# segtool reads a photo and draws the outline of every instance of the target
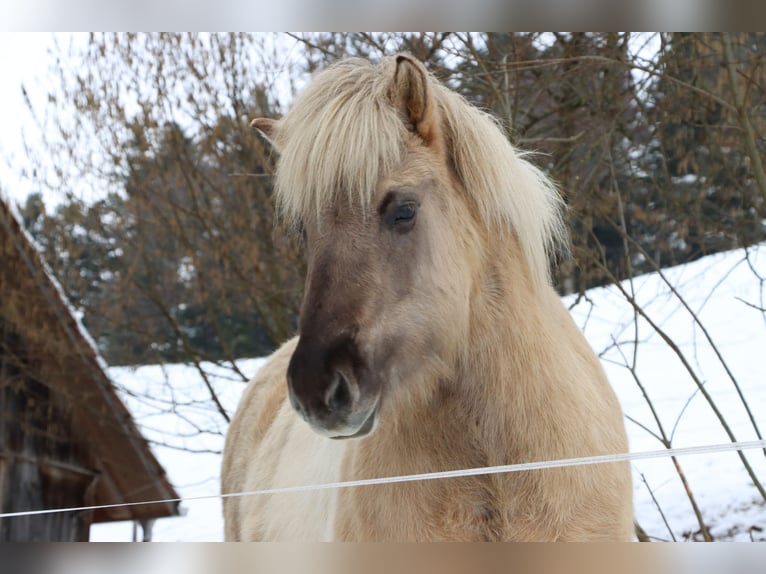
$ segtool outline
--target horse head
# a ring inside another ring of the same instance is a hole
[[[313,122],[301,121],[302,131],[291,134],[290,115],[281,121],[259,119],[253,123],[282,151],[278,170],[303,172],[302,189],[280,189],[281,198],[300,222],[306,249],[308,269],[299,323],[300,338],[287,372],[290,399],[296,411],[318,432],[334,438],[363,436],[373,429],[385,401],[401,386],[437,369],[453,355],[456,339],[465,335],[470,284],[465,278],[471,259],[469,239],[448,229],[470,229],[468,207],[453,205],[455,180],[450,174],[439,129],[438,110],[424,66],[407,56],[399,56],[388,69],[387,85],[369,84],[360,76],[358,90],[369,89],[376,106],[354,106],[354,90],[348,91],[343,102],[330,102],[334,113]],[[308,117],[301,107],[316,105],[328,88],[322,81],[305,92],[292,111]],[[310,179],[332,168],[338,171],[328,187]],[[322,160],[312,165],[300,162],[319,155]],[[370,163],[376,168],[374,177],[369,177]],[[381,139],[392,145],[379,146]]]
[[[359,437],[372,430],[384,409],[403,401],[428,403],[442,372],[450,373],[467,338],[474,299],[492,295],[500,282],[493,272],[489,244],[528,262],[533,275],[547,281],[547,252],[559,229],[558,195],[540,172],[518,157],[492,119],[434,80],[421,63],[403,54],[375,65],[359,60],[345,60],[318,75],[282,120],[257,119],[252,123],[280,150],[275,190],[282,212],[303,231],[308,269],[299,323],[300,338],[287,374],[292,405],[316,431],[331,437]]]

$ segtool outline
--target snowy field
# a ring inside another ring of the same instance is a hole
[[[714,401],[738,441],[755,440],[756,434],[733,380],[749,405],[758,427],[766,432],[766,304],[766,243],[756,248],[719,254],[664,271],[665,279],[653,273],[623,284],[651,321],[679,347],[675,352],[645,319],[635,320],[634,309],[616,287],[594,289],[578,300],[568,296],[564,301],[600,357],[624,408],[632,452],[662,449],[658,424],[640,387],[650,399],[664,431],[674,448],[731,442],[688,370],[692,371]],[[220,457],[225,429],[223,417],[214,409],[199,370],[193,366],[169,365],[108,370],[146,437],[165,446],[154,446],[154,451],[183,498],[218,494]],[[766,540],[766,506],[735,452],[684,456],[677,459],[714,539],[735,541]],[[670,458],[633,462],[636,519],[650,536],[662,540],[700,539],[699,526],[682,483]],[[157,520],[152,539],[160,541],[222,541],[222,519],[220,499],[183,501],[184,517]],[[262,363],[262,358],[236,362],[241,375],[228,366],[204,365],[203,370],[220,397],[224,408],[232,413],[244,387],[243,376],[251,377]],[[91,539],[99,541],[132,540],[131,523],[94,525]],[[744,453],[761,481],[766,482],[766,456],[761,449]],[[724,361],[720,360],[692,313],[698,317]],[[673,290],[687,303],[688,311]]]

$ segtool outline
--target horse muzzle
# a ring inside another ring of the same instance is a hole
[[[377,418],[378,394],[363,386],[357,377],[360,362],[357,357],[356,348],[350,349],[348,342],[329,346],[326,353],[300,340],[287,369],[287,377],[290,401],[295,411],[319,434],[333,439],[358,438],[366,435],[373,430]],[[344,352],[339,352],[338,347],[344,347]]]

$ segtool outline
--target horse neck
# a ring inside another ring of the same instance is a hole
[[[494,242],[487,252],[481,274],[475,283],[470,323],[470,334],[459,359],[454,384],[474,412],[482,415],[476,429],[482,444],[507,441],[509,437],[534,434],[534,428],[546,419],[545,413],[552,396],[550,385],[559,378],[555,375],[563,367],[555,349],[567,343],[555,337],[561,330],[563,308],[551,285],[534,282],[517,241],[513,238],[504,242]],[[509,456],[504,445],[497,444],[489,448],[503,458]]]
[[[396,425],[377,435],[375,441],[364,444],[379,454],[389,447],[394,451],[391,457],[422,461],[422,454],[408,453],[401,445],[432,444],[445,451],[443,444],[450,444],[449,465],[502,464],[509,459],[507,445],[498,443],[520,434],[522,425],[536,423],[528,420],[533,412],[540,411],[540,422],[544,419],[546,381],[552,380],[542,372],[554,368],[546,333],[557,330],[549,324],[556,314],[550,312],[551,303],[557,304],[553,290],[546,284],[542,290],[534,285],[517,244],[513,243],[487,253],[484,264],[475,280],[469,330],[449,372],[422,386],[431,390],[420,396],[414,397],[399,414]],[[480,454],[481,460],[458,460]],[[446,468],[433,461],[436,471]],[[540,374],[542,381],[533,381]]]

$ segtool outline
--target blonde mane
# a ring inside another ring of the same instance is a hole
[[[335,200],[338,193],[345,191],[351,201],[359,201],[366,211],[380,176],[396,168],[404,158],[407,127],[389,98],[395,63],[394,58],[385,58],[377,65],[361,59],[344,60],[319,73],[299,97],[281,123],[274,140],[281,152],[276,182],[276,194],[281,213],[290,223],[298,222],[306,213],[318,213]],[[566,232],[562,216],[564,204],[553,183],[510,144],[495,118],[470,104],[462,97],[429,76],[429,80],[438,109],[447,154],[469,199],[474,202],[485,219],[515,233],[528,262],[533,280],[549,283],[549,259],[566,245]]]

